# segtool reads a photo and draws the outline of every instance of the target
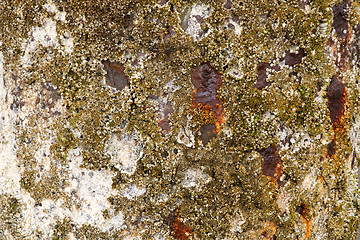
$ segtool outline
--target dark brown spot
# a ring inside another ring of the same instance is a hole
[[[225,10],[226,9],[230,9],[231,8],[232,2],[229,0],[227,0],[225,4],[224,5]]]
[[[169,119],[163,119],[159,121],[159,127],[164,131],[162,132],[169,133],[171,129],[170,124],[170,123]]]
[[[301,215],[305,214],[306,206],[303,202],[301,205],[297,206],[295,212]]]
[[[303,49],[299,49],[297,53],[288,51],[286,51],[285,56],[285,64],[289,66],[293,66],[302,62],[302,59],[305,55],[305,53]]]
[[[286,183],[285,182],[280,180],[281,175],[283,174],[282,167],[282,161],[278,153],[277,152],[277,147],[271,144],[268,148],[262,149],[258,151],[263,158],[263,161],[261,165],[261,168],[263,175],[268,176],[275,180],[279,184],[277,185],[282,186]]]
[[[119,63],[115,62],[111,62],[107,60],[102,62],[107,73],[106,76],[106,84],[118,90],[122,90],[123,89],[127,86],[129,86],[129,78],[125,73],[125,69],[123,65]]]
[[[355,165],[355,163],[357,156],[356,152],[354,149],[351,163],[351,168],[353,169]]]
[[[227,26],[229,29],[235,30],[235,26],[233,24],[229,22]]]
[[[22,100],[22,92],[23,90],[19,88],[15,88],[12,92],[12,93],[14,97],[13,99],[14,99],[10,107],[11,110],[15,111],[22,108],[25,105],[25,101]]]
[[[336,142],[334,138],[327,146],[327,152],[329,156],[330,157],[331,157],[335,154],[336,150]]]
[[[240,19],[239,16],[235,15],[232,17],[232,20],[237,23],[240,23]]]
[[[332,27],[334,28],[338,37],[344,39],[348,38],[348,37],[350,33],[350,26],[347,19],[348,18],[347,13],[347,9],[349,8],[350,2],[349,0],[344,0],[340,5],[336,6],[333,7],[333,13],[334,15]]]
[[[191,228],[183,223],[181,217],[180,217],[178,209],[175,209],[174,211],[170,213],[169,217],[167,218],[167,222],[170,227],[172,237],[173,237],[176,239],[182,240],[186,240],[190,239],[193,235],[193,232]]]
[[[261,165],[262,171],[264,175],[269,176],[275,178],[276,173],[276,169],[279,164],[280,164],[281,160],[278,154],[277,153],[277,148],[274,146],[272,145],[268,147],[268,148],[260,150],[259,151],[264,160]]]
[[[217,92],[221,85],[221,75],[208,63],[203,63],[192,72],[191,76],[191,80],[196,90],[193,96],[193,108],[200,105],[204,107],[200,109],[210,109],[212,113],[216,118],[214,124],[215,125],[214,134],[210,134],[209,129],[214,128],[210,124],[208,128],[204,126],[202,133],[207,135],[205,136],[201,136],[202,141],[204,145],[213,137],[215,136],[220,129],[220,125],[224,122],[224,113],[223,104],[217,97]]]
[[[205,146],[212,138],[216,136],[217,132],[216,131],[216,125],[214,124],[210,124],[212,125],[206,125],[201,127],[200,130],[201,134],[200,139],[204,145]]]
[[[257,82],[254,87],[260,90],[266,87],[267,86],[269,86],[273,83],[271,82],[266,81],[267,79],[267,69],[271,68],[269,63],[261,62],[263,63],[259,63],[257,69]]]
[[[204,18],[200,15],[193,15],[193,16],[197,21],[197,22],[201,24],[205,23],[205,22]]]
[[[328,106],[330,114],[331,124],[332,122],[333,127],[336,127],[337,123],[339,123],[341,117],[343,116],[344,112],[344,106],[346,94],[346,88],[344,84],[339,80],[337,76],[334,76],[331,81],[327,89]]]
[[[295,212],[299,214],[303,220],[306,227],[305,232],[306,230],[305,239],[308,239],[311,235],[311,223],[310,219],[308,206],[306,204],[302,203],[301,205],[297,206]]]
[[[348,69],[348,60],[349,55],[348,44],[350,40],[352,35],[352,31],[349,23],[347,19],[347,12],[350,6],[350,0],[345,0],[339,5],[333,7],[333,13],[334,15],[332,27],[335,29],[337,42],[336,45],[334,39],[329,39],[330,46],[332,47],[334,56],[336,56],[336,65],[338,66],[339,70],[344,71]],[[340,59],[338,59],[337,55],[340,55]]]

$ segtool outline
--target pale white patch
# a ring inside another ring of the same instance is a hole
[[[56,27],[56,22],[50,19],[46,19],[44,25],[40,27],[34,27],[30,35],[30,36],[29,40],[23,43],[24,53],[22,57],[22,63],[25,67],[31,64],[31,52],[35,50],[38,45],[41,45],[45,47],[54,46],[54,47],[58,46],[58,43]]]
[[[353,124],[350,129],[349,133],[349,137],[350,137],[352,143],[353,149],[357,154],[360,154],[360,115],[356,114],[355,116],[355,120]]]
[[[202,29],[201,22],[199,18],[203,19],[203,21],[208,17],[209,17],[211,13],[211,8],[203,4],[195,4],[187,12],[182,24],[184,27],[185,32],[191,36],[194,40],[198,40],[202,37],[203,33],[204,33]]]
[[[71,54],[73,52],[74,46],[74,40],[69,34],[65,34],[65,36],[60,36],[61,42],[64,47],[64,52],[68,54]]]
[[[20,176],[19,169],[17,165],[16,149],[16,145],[14,122],[16,119],[15,113],[10,109],[9,103],[6,99],[7,91],[4,80],[4,62],[3,55],[0,51],[0,120],[1,118],[0,125],[0,195],[7,193],[14,195],[18,195],[20,191],[20,186],[19,182],[21,177]]]
[[[160,233],[158,233],[153,236],[154,240],[165,240],[164,236]]]
[[[302,183],[301,182],[301,187],[306,190],[310,190],[311,189],[315,186],[317,177],[314,171],[311,171],[310,173],[306,175]]]
[[[46,141],[45,142],[44,140],[35,153],[34,157],[37,163],[46,171],[50,171],[50,165],[51,161],[50,156],[50,148],[52,144],[50,139]]]
[[[196,187],[196,188],[200,190],[204,185],[211,181],[211,177],[209,176],[201,170],[199,169],[195,169],[189,168],[191,169],[188,169],[184,172],[185,176],[184,180],[182,182],[183,187],[188,188]]]
[[[285,190],[281,190],[281,191],[276,202],[279,208],[282,212],[285,212],[289,210],[289,205],[291,198],[291,197]]]
[[[240,68],[238,67],[232,67],[228,72],[229,75],[238,79],[242,79],[244,75]]]
[[[236,22],[231,19],[227,19],[227,22],[228,26],[231,25],[234,27],[232,28],[235,33],[235,34],[240,36],[242,32],[243,28]]]
[[[66,209],[66,216],[71,218],[76,223],[80,225],[85,224],[89,224],[97,227],[104,231],[107,231],[114,228],[121,228],[124,221],[122,212],[115,214],[110,204],[107,199],[111,196],[118,194],[117,190],[112,189],[112,179],[116,174],[114,172],[106,170],[91,170],[79,167],[82,163],[82,159],[79,148],[69,151],[69,161],[70,159],[69,168],[69,186],[64,190],[81,203],[79,208],[75,206],[70,210]],[[111,217],[108,219],[104,219],[103,214],[103,210],[110,210],[109,212]]]
[[[49,2],[43,5],[43,6],[47,11],[51,13],[55,13],[54,19],[55,18],[56,20],[65,21],[66,19],[66,12],[59,11],[56,6],[52,1],[47,1]]]
[[[195,138],[191,130],[187,127],[183,128],[184,127],[180,128],[180,129],[179,133],[177,137],[177,142],[181,144],[183,144],[188,147],[192,147],[194,146]]]
[[[135,134],[130,135],[126,135],[120,136],[116,135],[112,135],[106,143],[105,150],[111,157],[110,162],[113,165],[123,173],[131,175],[135,172],[137,166],[137,162],[143,155],[140,137]]]
[[[131,183],[123,192],[122,195],[127,198],[131,200],[133,200],[142,195],[146,193],[146,188],[137,187],[135,184]]]
[[[173,81],[171,79],[165,86],[165,87],[167,91],[167,92],[172,93],[173,93],[182,88],[181,86],[175,85]]]
[[[237,232],[242,232],[243,230],[243,229],[242,225],[247,222],[246,221],[242,215],[241,213],[237,213],[234,218],[235,219],[232,219],[230,223],[231,225],[230,231],[234,233]]]

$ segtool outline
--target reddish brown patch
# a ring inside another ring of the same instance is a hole
[[[329,38],[328,44],[331,48],[331,53],[335,59],[335,64],[337,68],[337,74],[333,76],[327,89],[328,107],[330,114],[330,118],[334,132],[335,132],[334,138],[327,146],[327,155],[332,158],[336,152],[336,141],[344,130],[344,125],[346,122],[343,118],[345,110],[346,94],[347,90],[343,81],[341,74],[349,69],[349,63],[348,59],[350,54],[348,49],[348,45],[352,36],[352,30],[348,21],[347,10],[350,6],[351,2],[350,0],[344,0],[341,4],[332,8],[334,16],[332,26],[335,31],[335,35]]]
[[[349,8],[351,3],[350,0],[344,0],[340,5],[336,6],[333,7],[333,13],[334,15],[332,27],[336,30],[336,34],[339,38],[344,39],[344,40],[349,38],[350,34],[350,26],[347,20],[347,8]]]
[[[311,223],[309,214],[309,210],[306,204],[303,203],[297,207],[295,211],[296,213],[300,214],[301,218],[303,221],[305,225],[306,229],[305,239],[308,239],[311,235]]]
[[[115,62],[111,62],[107,60],[102,62],[107,73],[106,76],[106,84],[118,90],[122,90],[124,88],[129,85],[129,77],[124,73],[125,69],[123,65],[119,63]]]
[[[285,64],[289,66],[294,66],[294,65],[302,63],[302,60],[305,55],[305,53],[303,49],[299,49],[298,52],[294,52],[286,51],[285,56]]]
[[[345,0],[339,5],[333,7],[333,13],[334,15],[332,27],[335,29],[336,35],[333,39],[329,38],[329,44],[332,48],[336,61],[336,64],[340,71],[344,71],[348,69],[348,62],[347,60],[349,56],[348,44],[350,41],[352,34],[352,30],[349,23],[347,19],[348,18],[347,13],[347,8],[349,8],[351,4],[349,0]],[[340,54],[340,58],[338,57]]]
[[[330,117],[333,128],[336,128],[340,121],[344,113],[344,106],[346,98],[346,88],[344,84],[339,80],[337,76],[334,76],[331,81],[330,84],[327,89],[328,106],[330,113]]]
[[[163,133],[169,133],[171,131],[169,115],[174,111],[170,102],[167,102],[163,110],[163,114],[164,118],[159,121],[159,127],[161,127],[163,131]]]
[[[231,8],[232,2],[229,0],[227,0],[225,4],[224,5],[225,10],[226,9],[230,9]]]
[[[214,123],[215,127],[211,126],[213,124],[210,124],[203,126],[201,132],[202,134],[200,138],[205,146],[211,138],[212,138],[217,134],[220,129],[221,124],[224,122],[224,111],[223,104],[217,97],[217,92],[221,85],[221,74],[214,69],[209,63],[203,63],[194,70],[191,75],[191,80],[196,90],[193,96],[193,109],[200,105],[204,106],[204,109],[210,109],[215,117]]]
[[[270,68],[270,64],[269,63],[261,62],[263,63],[259,63],[257,69],[257,82],[255,86],[257,89],[261,90],[267,86],[269,86],[273,83],[271,82],[266,81],[268,76],[267,75],[267,69]]]
[[[192,229],[188,226],[187,226],[182,222],[182,218],[180,217],[178,209],[176,209],[172,212],[171,212],[167,220],[168,224],[170,227],[172,236],[176,239],[183,240],[187,240],[193,237],[193,233]]]
[[[273,145],[271,145],[267,148],[259,150],[260,155],[263,157],[263,161],[261,165],[261,168],[263,175],[271,177],[280,186],[284,186],[285,182],[280,180],[281,175],[283,174],[282,165],[282,161],[277,151],[277,147]]]
[[[334,138],[327,146],[327,153],[329,157],[331,157],[335,154],[336,150],[336,142]]]

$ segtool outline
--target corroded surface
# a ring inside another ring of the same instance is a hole
[[[78,1],[56,0],[0,0],[0,136],[0,239],[310,239],[356,239],[359,222],[358,159],[360,148],[360,123],[359,104],[360,2],[347,0],[312,1],[304,0],[278,1],[229,0],[207,1],[156,0],[152,1],[134,0],[113,1],[101,0]]]

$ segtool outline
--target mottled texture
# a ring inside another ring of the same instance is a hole
[[[319,240],[356,239],[359,223],[358,159],[360,148],[360,85],[358,80],[360,75],[360,3],[354,0],[291,0],[287,1],[219,0],[186,1],[182,0],[87,0],[5,0],[0,2],[0,239],[229,239],[310,239]]]

